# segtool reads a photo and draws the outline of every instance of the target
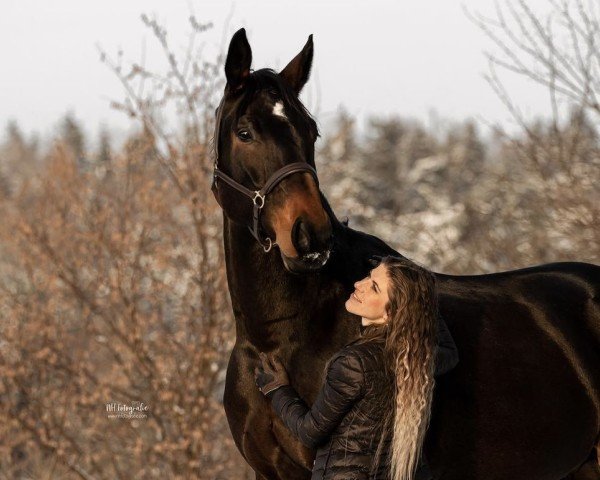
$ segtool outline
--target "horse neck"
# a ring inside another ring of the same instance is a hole
[[[344,308],[348,287],[341,282],[335,269],[326,269],[319,274],[293,275],[284,270],[279,252],[276,248],[267,254],[251,235],[247,227],[234,223],[224,216],[224,243],[228,282],[236,324],[237,343],[248,342],[263,351],[276,349],[291,352],[301,350],[334,352],[358,334],[358,323],[353,321]]]
[[[228,283],[236,324],[237,340],[247,340],[261,350],[272,349],[283,343],[288,344],[292,327],[301,331],[308,328],[304,312],[309,302],[317,297],[318,283],[314,278],[290,275],[284,271],[278,249],[274,249],[266,253],[250,233],[247,227],[236,223],[224,216],[224,244]]]

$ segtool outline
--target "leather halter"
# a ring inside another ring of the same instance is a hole
[[[225,211],[220,198],[219,184],[218,180],[222,181],[222,184],[230,187],[249,198],[253,205],[253,212],[251,225],[248,226],[251,233],[263,248],[265,252],[269,252],[276,243],[272,241],[269,237],[261,238],[260,214],[264,206],[266,198],[282,180],[291,175],[300,172],[306,172],[311,174],[318,186],[318,180],[316,170],[311,166],[304,162],[297,162],[285,165],[272,174],[263,187],[258,190],[251,190],[238,182],[218,168],[220,128],[223,113],[224,101],[224,96],[217,109],[214,141],[215,158],[214,165],[212,186],[211,188],[216,199],[221,208]]]

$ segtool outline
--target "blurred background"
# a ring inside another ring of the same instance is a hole
[[[243,25],[247,31],[256,67],[283,68],[314,33],[315,57],[312,76],[301,97],[318,122],[317,163],[322,188],[339,218],[348,217],[350,226],[377,235],[406,256],[438,272],[457,274],[487,273],[550,262],[574,260],[599,263],[600,96],[600,6],[588,0],[525,1],[317,2],[268,1],[210,2],[108,1],[100,2],[8,0],[0,17],[2,77],[0,168],[0,479],[47,479],[254,478],[232,443],[221,403],[226,363],[235,339],[224,269],[221,233],[222,214],[210,193],[214,112],[224,86],[223,60],[231,35]],[[148,408],[144,418],[109,418],[108,404],[130,405],[142,401]]]

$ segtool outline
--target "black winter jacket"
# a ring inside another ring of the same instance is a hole
[[[383,433],[380,420],[382,413],[377,406],[382,404],[382,395],[391,395],[390,380],[386,375],[383,360],[383,341],[370,341],[363,343],[351,343],[334,355],[329,363],[324,384],[310,410],[291,385],[287,385],[279,388],[269,395],[274,409],[288,427],[306,446],[317,449],[311,480],[340,480],[389,479],[389,466],[383,460],[377,471],[371,472],[371,465],[381,437]],[[438,329],[438,344],[435,363],[435,375],[440,375],[452,369],[459,362],[456,347],[444,321],[440,317]],[[428,478],[427,467],[423,465],[417,473],[417,478]],[[389,440],[384,447],[382,459],[388,458]]]

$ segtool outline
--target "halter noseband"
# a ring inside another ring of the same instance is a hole
[[[214,143],[215,156],[212,187],[211,188],[219,205],[224,209],[220,198],[219,185],[218,180],[222,181],[223,185],[227,185],[250,199],[253,204],[253,212],[252,225],[248,227],[251,233],[263,248],[265,252],[269,252],[276,243],[272,241],[269,237],[261,238],[260,227],[260,213],[264,206],[267,195],[285,178],[295,173],[302,172],[307,172],[311,174],[318,186],[318,180],[316,170],[311,166],[304,162],[297,162],[283,166],[271,175],[263,187],[259,190],[254,191],[244,186],[222,171],[218,169],[220,126],[223,113],[224,101],[225,97],[223,97],[217,110]]]

